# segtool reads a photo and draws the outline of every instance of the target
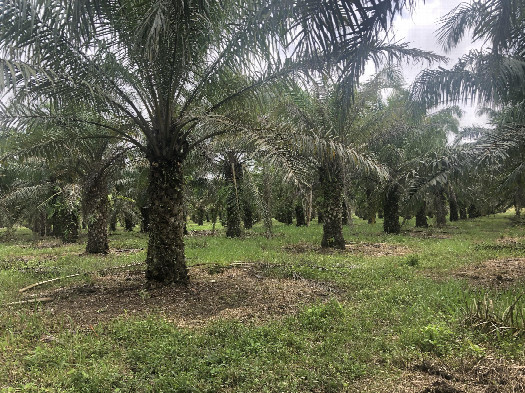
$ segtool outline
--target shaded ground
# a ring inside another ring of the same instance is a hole
[[[392,393],[512,393],[525,392],[525,366],[515,364],[499,359],[495,359],[488,356],[480,360],[473,360],[468,363],[457,366],[453,369],[442,362],[432,361],[426,361],[410,366],[399,375],[388,380],[381,378],[373,378],[357,381],[349,392]]]
[[[179,326],[192,327],[205,325],[211,321],[225,318],[246,321],[262,321],[294,312],[305,304],[329,298],[335,294],[333,288],[314,281],[277,279],[265,277],[253,266],[244,266],[214,271],[200,267],[190,269],[191,284],[187,287],[167,286],[149,287],[142,271],[128,271],[92,277],[92,283],[39,292],[36,296],[53,298],[53,301],[42,305],[41,309],[59,317],[67,317],[73,324],[88,327],[101,321],[109,320],[121,315],[132,315],[158,313]]]
[[[340,250],[324,248],[307,243],[301,243],[284,246],[283,249],[288,252],[297,253],[315,252],[320,253],[329,254],[338,252],[343,253],[345,252],[355,254],[360,254],[370,256],[400,256],[408,254],[412,252],[408,247],[399,245],[384,243],[367,243],[362,242],[358,243],[350,243],[345,245],[345,250]]]
[[[453,276],[468,279],[472,284],[491,287],[504,288],[508,287],[516,283],[525,281],[525,258],[504,258],[498,259],[488,260],[476,265],[472,265],[453,272]]]

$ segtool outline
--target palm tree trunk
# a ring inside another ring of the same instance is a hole
[[[88,227],[88,239],[86,247],[86,253],[107,253],[109,249],[108,242],[108,219],[109,205],[107,179],[103,176],[97,176],[93,179],[90,179],[90,182],[84,186],[83,194],[83,198],[85,215]]]
[[[62,231],[60,237],[64,243],[74,243],[78,240],[79,232],[79,216],[78,211],[75,210],[71,211],[67,211],[62,214],[60,218],[62,220],[61,225]]]
[[[140,232],[144,233],[148,233],[149,231],[149,224],[150,226],[149,219],[149,204],[148,206],[144,206],[140,207],[141,219],[141,221]]]
[[[436,222],[437,227],[442,227],[446,226],[446,199],[444,191],[441,187],[437,192],[435,199]]]
[[[267,237],[271,236],[273,231],[272,212],[272,186],[270,174],[267,167],[263,165],[263,175],[262,173],[263,181],[263,217],[264,225]]]
[[[125,212],[124,215],[124,227],[126,231],[131,232],[132,232],[134,227],[133,218],[130,212]]]
[[[229,190],[226,199],[226,224],[227,228],[226,235],[228,237],[241,237],[241,212],[239,196],[239,187],[242,180],[242,165],[238,162],[237,158],[234,154],[228,153],[226,159],[224,162],[224,171],[225,177],[229,185]]]
[[[450,220],[451,222],[458,221],[459,219],[459,213],[457,199],[454,191],[452,187],[450,185],[449,187],[449,200],[450,216]]]
[[[241,236],[241,218],[238,203],[237,193],[235,191],[235,187],[231,184],[226,198],[226,236],[232,238]]]
[[[309,188],[307,203],[306,216],[306,225],[309,226],[312,219],[313,207],[313,191],[311,185]]]
[[[321,246],[340,249],[345,249],[345,242],[342,231],[342,209],[343,189],[342,170],[339,163],[334,161],[330,161],[323,164],[319,169],[321,193],[322,193],[322,202],[320,208],[323,218],[323,236]]]
[[[148,193],[150,202],[150,226],[146,265],[146,276],[148,280],[167,283],[176,283],[187,284],[189,279],[184,252],[184,242],[183,233],[185,221],[184,216],[184,180],[181,161],[174,159],[159,159],[150,161],[150,167]]]
[[[518,219],[521,215],[521,210],[523,206],[523,202],[524,198],[523,196],[524,192],[523,191],[523,187],[521,183],[519,183],[516,188],[514,201],[515,209],[515,214]]]
[[[384,217],[383,228],[385,233],[396,234],[400,234],[399,211],[399,185],[396,183],[387,186],[383,207],[384,213]]]
[[[251,203],[249,203],[245,200],[244,199],[243,208],[243,218],[244,228],[246,229],[250,229],[252,228],[255,221],[254,214],[254,209]]]
[[[423,202],[416,214],[416,222],[415,226],[417,227],[428,228],[428,225],[426,213],[427,207],[426,202]]]
[[[305,211],[301,203],[298,203],[295,208],[296,220],[296,226],[300,227],[301,226],[306,226],[306,220]]]
[[[114,210],[110,215],[109,220],[109,229],[111,232],[115,232],[116,231],[117,223],[117,214]]]
[[[368,224],[375,224],[376,220],[376,209],[373,202],[372,197],[373,190],[371,188],[367,188],[366,191],[366,196],[367,204],[366,211]]]

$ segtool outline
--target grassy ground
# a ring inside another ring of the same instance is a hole
[[[275,224],[275,236],[267,239],[258,225],[241,239],[225,239],[222,228],[210,235],[211,226],[190,225],[189,230],[205,230],[186,237],[187,258],[193,280],[189,288],[160,288],[148,286],[140,275],[147,239],[141,233],[118,231],[110,236],[111,254],[104,256],[83,255],[84,244],[64,245],[52,239],[35,239],[26,229],[19,229],[12,238],[3,241],[0,248],[0,392],[363,392],[502,392],[525,391],[524,318],[525,299],[519,297],[525,287],[525,228],[514,224],[510,213],[455,223],[444,229],[415,230],[409,221],[402,235],[386,236],[380,222],[372,226],[356,218],[354,227],[345,229],[347,251],[327,252],[318,248],[322,229],[316,223],[305,229]],[[77,273],[81,275],[44,284],[19,294],[19,289],[34,283]],[[49,302],[12,304],[45,296]]]

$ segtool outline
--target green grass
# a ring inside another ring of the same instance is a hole
[[[221,319],[202,328],[178,328],[161,314],[125,316],[93,326],[77,326],[66,318],[59,318],[35,305],[0,308],[0,392],[59,392],[340,392],[367,376],[383,376],[397,373],[411,362],[430,357],[453,360],[495,356],[525,362],[523,329],[519,325],[510,333],[474,323],[472,307],[483,299],[493,299],[493,318],[504,316],[505,310],[524,289],[524,282],[515,282],[504,290],[475,286],[450,272],[490,259],[525,256],[521,247],[495,247],[499,238],[525,236],[523,227],[513,225],[508,213],[453,224],[441,231],[431,228],[426,233],[440,238],[411,236],[412,222],[408,222],[403,235],[385,236],[380,222],[372,226],[357,218],[352,228],[345,228],[346,242],[385,243],[408,247],[410,254],[378,256],[344,252],[320,253],[314,248],[320,242],[321,228],[317,223],[303,229],[275,223],[275,236],[267,239],[258,225],[242,239],[226,239],[219,224],[215,236],[190,236],[185,239],[188,265],[226,265],[236,262],[256,262],[264,264],[264,274],[273,277],[317,280],[339,288],[338,296],[303,307],[298,313],[260,324]],[[90,256],[83,253],[84,244],[58,245],[51,238],[39,243],[26,229],[21,228],[0,246],[0,305],[21,299],[18,289],[40,280],[144,261],[147,239],[142,233],[118,231],[110,236],[110,247],[120,249],[135,249],[134,253],[112,253],[106,256]],[[79,284],[90,279],[89,274],[45,285],[50,288]],[[284,247],[298,244],[310,245],[310,252],[288,252]],[[189,230],[211,230],[210,223],[203,227],[190,223]],[[525,299],[519,299],[515,308],[525,308]],[[53,340],[41,340],[50,335]]]

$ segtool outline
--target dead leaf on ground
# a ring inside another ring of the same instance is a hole
[[[385,243],[371,243],[361,242],[359,243],[349,243],[345,245],[345,250],[341,250],[328,248],[323,248],[307,243],[301,243],[283,246],[283,249],[288,252],[297,253],[315,252],[323,254],[342,253],[349,253],[370,256],[399,256],[406,255],[412,252],[408,247],[400,245]]]
[[[525,366],[508,361],[488,356],[480,360],[471,359],[453,367],[449,366],[438,360],[432,361],[426,361],[408,367],[399,374],[388,378],[367,378],[355,381],[350,387],[349,392],[358,393],[510,393],[525,392]]]
[[[49,312],[57,317],[66,317],[77,325],[89,326],[101,321],[105,321],[124,315],[161,314],[168,320],[182,327],[194,327],[203,326],[214,320],[233,319],[244,321],[263,321],[293,313],[307,303],[327,300],[336,293],[315,281],[270,278],[266,277],[253,267],[240,267],[230,268],[218,273],[210,274],[206,268],[190,268],[191,283],[188,287],[172,286],[149,287],[142,271],[130,271],[92,277],[90,283],[47,291],[38,295],[53,297],[55,301],[40,308],[45,312]]]

